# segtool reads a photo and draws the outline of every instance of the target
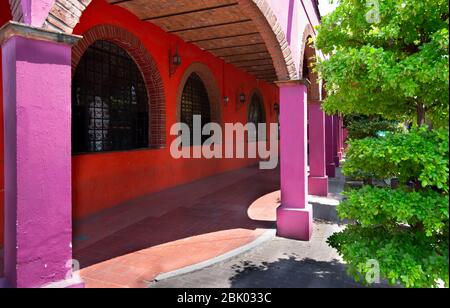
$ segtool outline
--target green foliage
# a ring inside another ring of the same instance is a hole
[[[449,102],[449,34],[448,29],[449,23],[448,14],[449,6],[447,0],[389,0],[377,1],[380,7],[376,9],[380,19],[375,23],[365,17],[372,8],[367,7],[368,0],[340,0],[338,8],[332,13],[324,17],[319,28],[315,46],[331,57],[317,63],[317,68],[321,76],[325,77],[328,96],[324,105],[325,110],[330,113],[341,112],[345,114],[357,113],[368,115],[380,115],[388,119],[406,119],[413,120],[416,116],[418,106],[425,106],[428,118],[436,126],[448,126]]]
[[[360,140],[354,140],[350,142],[346,157],[346,161],[343,167],[343,171],[346,176],[362,179],[371,179],[369,178],[381,179],[398,178],[401,184],[407,185],[410,181],[420,184],[421,188],[431,187],[435,187],[448,193],[449,152],[449,134],[448,129],[442,129],[430,131],[425,127],[411,129],[411,132],[389,134],[384,138],[368,138]]]
[[[425,126],[401,133],[389,133],[385,138],[369,138],[351,141],[343,168],[345,175],[382,180],[393,178],[397,178],[399,182],[398,188],[380,187],[366,185],[359,189],[344,192],[346,198],[337,208],[339,216],[354,223],[341,232],[330,237],[328,243],[337,249],[349,266],[349,272],[358,280],[372,270],[369,260],[376,260],[380,266],[380,275],[394,285],[400,283],[407,287],[437,287],[442,280],[449,287],[449,206],[448,186],[449,164],[449,133],[447,128],[431,131]]]
[[[362,139],[372,137],[379,137],[379,132],[400,132],[401,130],[399,124],[395,121],[390,121],[377,118],[373,119],[374,118],[363,117],[365,118],[352,119],[349,121],[347,121],[346,127],[348,130],[348,138],[352,140],[358,139]]]
[[[383,225],[387,229],[395,229],[400,225],[421,226],[421,230],[429,237],[443,233],[447,225],[448,228],[449,212],[449,197],[430,189],[419,192],[403,189],[378,188],[376,187],[366,186],[361,189],[349,191],[344,194],[347,198],[338,208],[338,213],[341,218],[355,220],[364,228]]]
[[[387,0],[379,1],[357,0],[340,0],[338,8],[322,20],[315,43],[317,48],[330,56],[317,62],[316,68],[326,81],[327,97],[323,108],[329,113],[356,114],[370,116],[368,120],[359,123],[355,121],[347,125],[351,139],[343,170],[345,175],[366,180],[385,180],[395,178],[400,182],[397,189],[367,186],[361,189],[346,192],[347,199],[338,206],[339,216],[355,222],[343,231],[332,236],[328,242],[338,250],[348,264],[350,272],[358,279],[372,270],[366,261],[373,259],[379,262],[382,277],[394,284],[400,283],[407,287],[436,287],[438,279],[449,285],[449,264],[448,245],[449,239],[448,184],[449,162],[448,140],[449,94],[449,5],[447,0]],[[427,119],[434,126],[448,128],[431,131],[427,127],[415,128],[408,132],[397,131],[386,122],[373,121],[373,116],[398,122],[416,120],[422,124],[424,111]],[[384,137],[376,138],[378,130],[393,131]]]
[[[442,280],[447,288],[449,284],[449,248],[448,227],[446,233],[427,237],[423,232],[406,229],[387,229],[382,226],[365,228],[355,225],[350,225],[343,232],[334,234],[329,238],[328,243],[338,250],[348,264],[348,272],[358,281],[366,283],[364,276],[372,269],[368,264],[368,260],[376,260],[380,267],[380,276],[394,285],[400,283],[406,287],[418,287],[423,288],[438,287],[438,281]]]

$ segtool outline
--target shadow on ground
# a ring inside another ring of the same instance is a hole
[[[299,260],[296,254],[286,255],[287,259],[279,259],[275,262],[269,263],[264,262],[257,265],[249,261],[242,261],[232,267],[236,274],[229,279],[232,288],[364,288],[364,286],[355,282],[352,278],[347,275],[345,265],[336,260],[328,261],[319,261],[307,258]],[[375,287],[388,287],[383,284]]]
[[[104,211],[85,220],[84,225],[89,227],[89,232],[82,232],[79,224],[74,223],[74,258],[78,260],[83,268],[149,248],[183,239],[229,230],[246,230],[269,229],[274,227],[274,221],[262,221],[250,219],[247,212],[250,204],[259,198],[280,188],[279,170],[260,170],[253,166],[218,175],[132,200],[116,207]],[[95,240],[92,238],[98,235],[105,235]]]

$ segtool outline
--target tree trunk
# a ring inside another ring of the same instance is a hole
[[[425,106],[423,104],[419,103],[417,105],[417,122],[418,126],[421,126],[425,124]]]

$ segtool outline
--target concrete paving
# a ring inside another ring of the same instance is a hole
[[[325,288],[348,287],[354,288],[362,287],[347,276],[345,266],[335,251],[326,244],[326,239],[335,232],[341,230],[342,226],[336,224],[316,221],[314,228],[314,236],[310,242],[301,242],[279,238],[275,238],[244,254],[199,271],[150,284],[150,288],[297,288],[318,287]]]
[[[326,240],[332,234],[344,228],[344,223],[337,218],[336,207],[342,199],[341,193],[346,179],[338,172],[336,179],[330,179],[330,193],[328,197],[309,196],[309,202],[313,204],[315,221],[313,239],[308,243],[274,237],[276,207],[280,203],[279,180],[279,171],[261,171],[254,168],[245,168],[137,199],[98,214],[75,224],[74,245],[74,257],[80,261],[82,267],[80,274],[88,287],[122,288],[131,287],[245,288],[320,287],[362,287],[345,274],[346,268],[336,251],[327,245]],[[2,269],[2,254],[0,250],[0,274]]]
[[[338,170],[337,177],[329,180],[330,192],[328,198],[309,196],[309,201],[313,204],[315,221],[313,237],[310,242],[295,241],[276,237],[247,252],[211,266],[188,274],[181,275],[160,281],[155,281],[150,284],[149,288],[360,288],[364,286],[355,282],[346,272],[346,267],[335,250],[326,243],[328,236],[345,228],[345,222],[339,220],[336,211],[336,207],[342,199],[341,193],[344,187],[345,179]],[[372,287],[387,287],[386,283]]]

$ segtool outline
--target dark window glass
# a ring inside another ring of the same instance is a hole
[[[149,114],[148,97],[144,80],[140,71],[136,64],[124,49],[108,41],[99,40],[87,49],[81,59],[74,76],[72,90],[72,144],[74,153],[82,153],[129,150],[149,147]]]
[[[261,123],[266,123],[265,118],[262,100],[261,99],[259,95],[255,94],[254,94],[251,99],[248,116],[248,123],[254,123],[256,127],[256,136],[254,137],[258,138],[258,124]]]
[[[184,87],[181,100],[181,122],[186,124],[189,126],[191,134],[191,145],[193,145],[193,119],[194,115],[201,115],[202,125],[204,125],[211,122],[211,114],[209,98],[204,84],[200,77],[194,72],[189,78],[186,83]],[[204,142],[210,136],[202,136],[202,142]]]

